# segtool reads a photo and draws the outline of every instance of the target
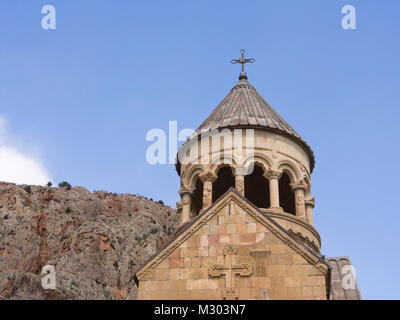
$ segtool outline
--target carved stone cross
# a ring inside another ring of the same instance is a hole
[[[223,292],[223,299],[230,300],[238,299],[239,295],[239,292],[235,282],[237,275],[244,277],[251,276],[252,272],[251,265],[247,264],[241,264],[239,265],[235,264],[236,260],[237,249],[234,245],[229,245],[224,248],[225,265],[213,265],[209,267],[209,275],[212,277],[220,277],[225,275],[225,288]]]

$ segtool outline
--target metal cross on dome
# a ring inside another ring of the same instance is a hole
[[[241,63],[241,70],[243,74],[244,72],[244,64],[250,62],[248,63],[252,63],[256,60],[252,58],[246,59],[244,56],[245,50],[243,49],[240,50],[241,54],[241,58],[239,59],[235,59],[231,60],[231,62],[232,64]]]

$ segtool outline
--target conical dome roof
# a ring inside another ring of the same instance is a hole
[[[229,93],[200,126],[197,130],[195,134],[200,134],[202,129],[217,129],[239,127],[247,127],[265,129],[278,132],[296,140],[305,148],[310,157],[311,172],[315,163],[313,152],[309,146],[300,136],[277,112],[257,91],[247,80],[245,76],[241,76],[239,82],[233,87]]]
[[[236,126],[259,126],[279,130],[300,139],[300,137],[290,125],[271,107],[248,81],[244,79],[242,79],[232,88],[230,92],[220,103],[208,117],[200,126],[197,130],[206,129],[212,129]]]

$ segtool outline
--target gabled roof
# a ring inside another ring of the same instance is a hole
[[[337,257],[333,258],[326,258],[326,260],[331,267],[331,279],[330,300],[361,300],[361,296],[359,288],[356,279],[352,279],[354,282],[354,287],[344,288],[342,282],[345,276],[349,276],[350,269],[348,267],[352,267],[350,257]],[[343,269],[347,267],[347,269]],[[345,281],[347,283],[346,278]]]
[[[329,270],[331,268],[321,255],[311,249],[293,236],[278,223],[241,195],[235,189],[231,187],[217,200],[209,207],[196,217],[178,229],[168,243],[163,246],[136,271],[133,277],[137,285],[140,278],[149,272],[153,268],[157,266],[160,262],[170,254],[212,218],[227,202],[232,200],[239,204],[245,202],[248,214],[252,215],[257,221],[263,224],[266,228],[271,230],[277,237],[279,237],[296,251],[307,259],[311,263],[315,265],[322,265]]]

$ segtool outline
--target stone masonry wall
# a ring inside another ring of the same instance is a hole
[[[326,299],[326,291],[325,274],[317,268],[306,261],[302,256],[272,233],[262,224],[256,221],[239,206],[228,204],[207,223],[198,230],[141,280],[140,279],[138,299],[223,299],[223,297],[243,299]],[[235,254],[226,254],[231,251],[232,247]],[[230,273],[233,264],[235,272]],[[251,271],[244,269],[247,264]]]

